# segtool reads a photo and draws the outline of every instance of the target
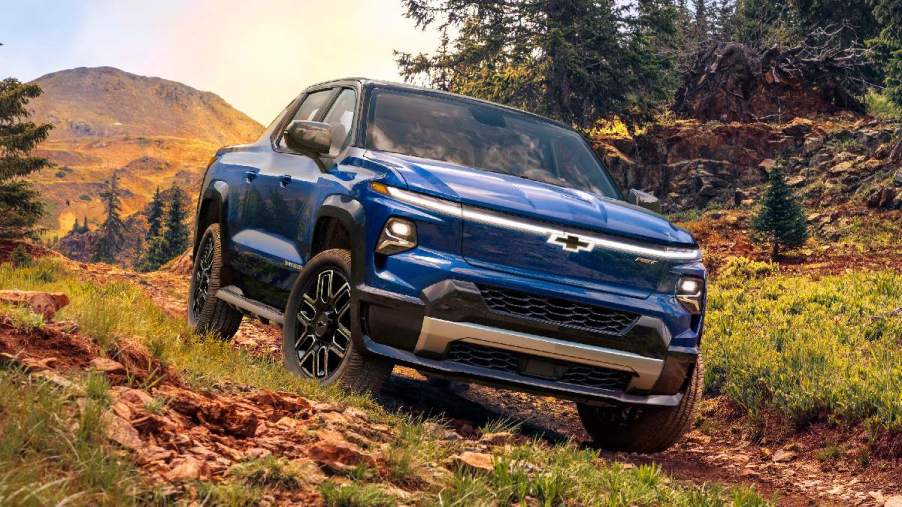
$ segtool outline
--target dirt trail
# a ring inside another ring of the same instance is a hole
[[[873,460],[865,465],[852,463],[852,458],[817,460],[814,455],[826,439],[818,432],[831,430],[815,428],[793,438],[748,440],[742,422],[723,414],[724,400],[706,401],[701,427],[691,431],[683,441],[666,452],[650,456],[604,453],[610,459],[634,464],[655,463],[678,480],[752,486],[766,496],[778,495],[781,505],[882,505],[883,498],[902,494],[902,481],[898,478],[902,460]],[[415,371],[407,368],[397,368],[378,399],[386,408],[448,419],[456,430],[464,436],[490,421],[504,419],[519,426],[520,433],[553,442],[572,440],[581,445],[591,445],[581,426],[572,403],[521,393],[495,390],[484,386],[453,383],[449,386],[430,381]],[[91,276],[128,278],[140,284],[159,306],[172,315],[182,316],[184,312],[187,277],[179,273],[163,272],[140,275],[114,268],[84,265],[82,270]],[[279,357],[281,339],[278,331],[246,318],[232,343],[257,355]]]

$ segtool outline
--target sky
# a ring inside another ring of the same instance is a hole
[[[132,73],[179,81],[197,89],[214,92],[262,124],[267,124],[304,88],[319,81],[350,76],[361,76],[400,81],[392,50],[429,52],[439,41],[435,31],[422,32],[402,15],[401,0],[114,0],[0,0],[0,78],[11,76],[26,82],[55,71],[77,67],[113,66]]]

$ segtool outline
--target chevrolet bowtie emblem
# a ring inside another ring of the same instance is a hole
[[[552,233],[548,240],[548,243],[554,244],[562,247],[565,251],[572,252],[591,251],[595,245],[590,241],[586,240],[577,235],[564,233]]]

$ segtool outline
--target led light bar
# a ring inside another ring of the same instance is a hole
[[[608,250],[622,252],[645,257],[676,261],[694,261],[702,259],[699,248],[678,248],[635,243],[617,238],[592,234],[577,234],[547,226],[541,223],[469,206],[464,206],[450,201],[400,189],[375,182],[370,185],[373,190],[403,202],[438,212],[452,217],[474,222],[538,235],[546,237],[549,243],[553,243],[558,238],[575,237],[579,242],[589,244],[581,251],[590,251],[596,247]]]

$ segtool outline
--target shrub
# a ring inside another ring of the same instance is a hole
[[[10,255],[10,261],[16,268],[27,267],[32,264],[33,260],[26,247],[22,244],[18,244],[12,251]]]
[[[706,363],[706,386],[708,390],[725,394],[755,417],[763,411],[772,411],[800,427],[816,420],[831,420],[849,424],[868,423],[884,431],[902,431],[902,365],[898,342],[902,334],[902,317],[892,315],[891,310],[902,307],[902,274],[894,272],[865,272],[823,277],[816,281],[803,276],[743,276],[740,266],[752,264],[735,260],[733,273],[714,281],[709,287],[709,302],[703,346]]]

